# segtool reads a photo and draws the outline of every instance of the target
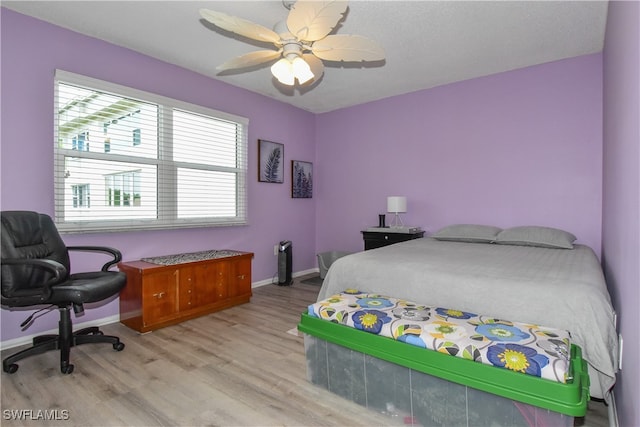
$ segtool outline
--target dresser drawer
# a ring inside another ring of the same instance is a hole
[[[370,231],[362,231],[364,242],[364,246],[365,250],[374,249],[392,244],[424,237],[424,231],[412,233],[384,232]]]

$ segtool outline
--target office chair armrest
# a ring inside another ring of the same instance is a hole
[[[47,298],[51,292],[51,286],[61,282],[68,276],[68,272],[64,265],[61,264],[56,261],[45,259],[38,259],[36,258],[32,259],[1,259],[1,265],[33,266],[35,268],[40,268],[46,270],[54,276],[43,285],[46,293],[45,298]]]
[[[121,252],[117,249],[109,247],[99,246],[69,246],[66,248],[70,251],[74,251],[101,252],[110,254],[113,256],[113,260],[111,260],[104,264],[101,270],[107,272],[111,266],[116,264],[122,260],[122,256]]]

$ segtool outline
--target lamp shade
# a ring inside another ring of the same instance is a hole
[[[291,86],[294,85],[294,81],[295,77],[293,73],[292,65],[286,58],[282,58],[278,61],[272,65],[271,70],[272,74],[277,78],[280,83]]]
[[[292,62],[292,70],[294,75],[298,80],[299,84],[303,84],[312,79],[314,75],[311,70],[309,65],[305,61],[305,60],[300,57],[296,57]]]
[[[402,196],[388,196],[387,199],[387,211],[393,213],[402,213],[406,212],[406,197]]]

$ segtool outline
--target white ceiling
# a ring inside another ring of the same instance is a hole
[[[251,71],[217,76],[215,68],[230,58],[268,46],[224,34],[199,17],[199,8],[208,8],[253,21],[269,28],[288,14],[281,1],[2,1],[2,6],[151,56],[315,113],[319,113],[462,80],[590,53],[600,52],[603,48],[607,8],[607,1],[352,1],[337,34],[360,34],[378,41],[386,50],[386,61],[381,66],[365,67],[325,62],[325,76],[311,88],[292,90],[279,84],[270,74],[269,64]]]

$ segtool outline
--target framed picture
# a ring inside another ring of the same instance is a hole
[[[284,171],[284,145],[279,143],[259,139],[258,142],[258,157],[259,161],[258,166],[258,179],[260,182],[279,183],[283,183]]]
[[[310,162],[292,160],[292,198],[312,198],[313,180],[312,174],[313,164]]]

